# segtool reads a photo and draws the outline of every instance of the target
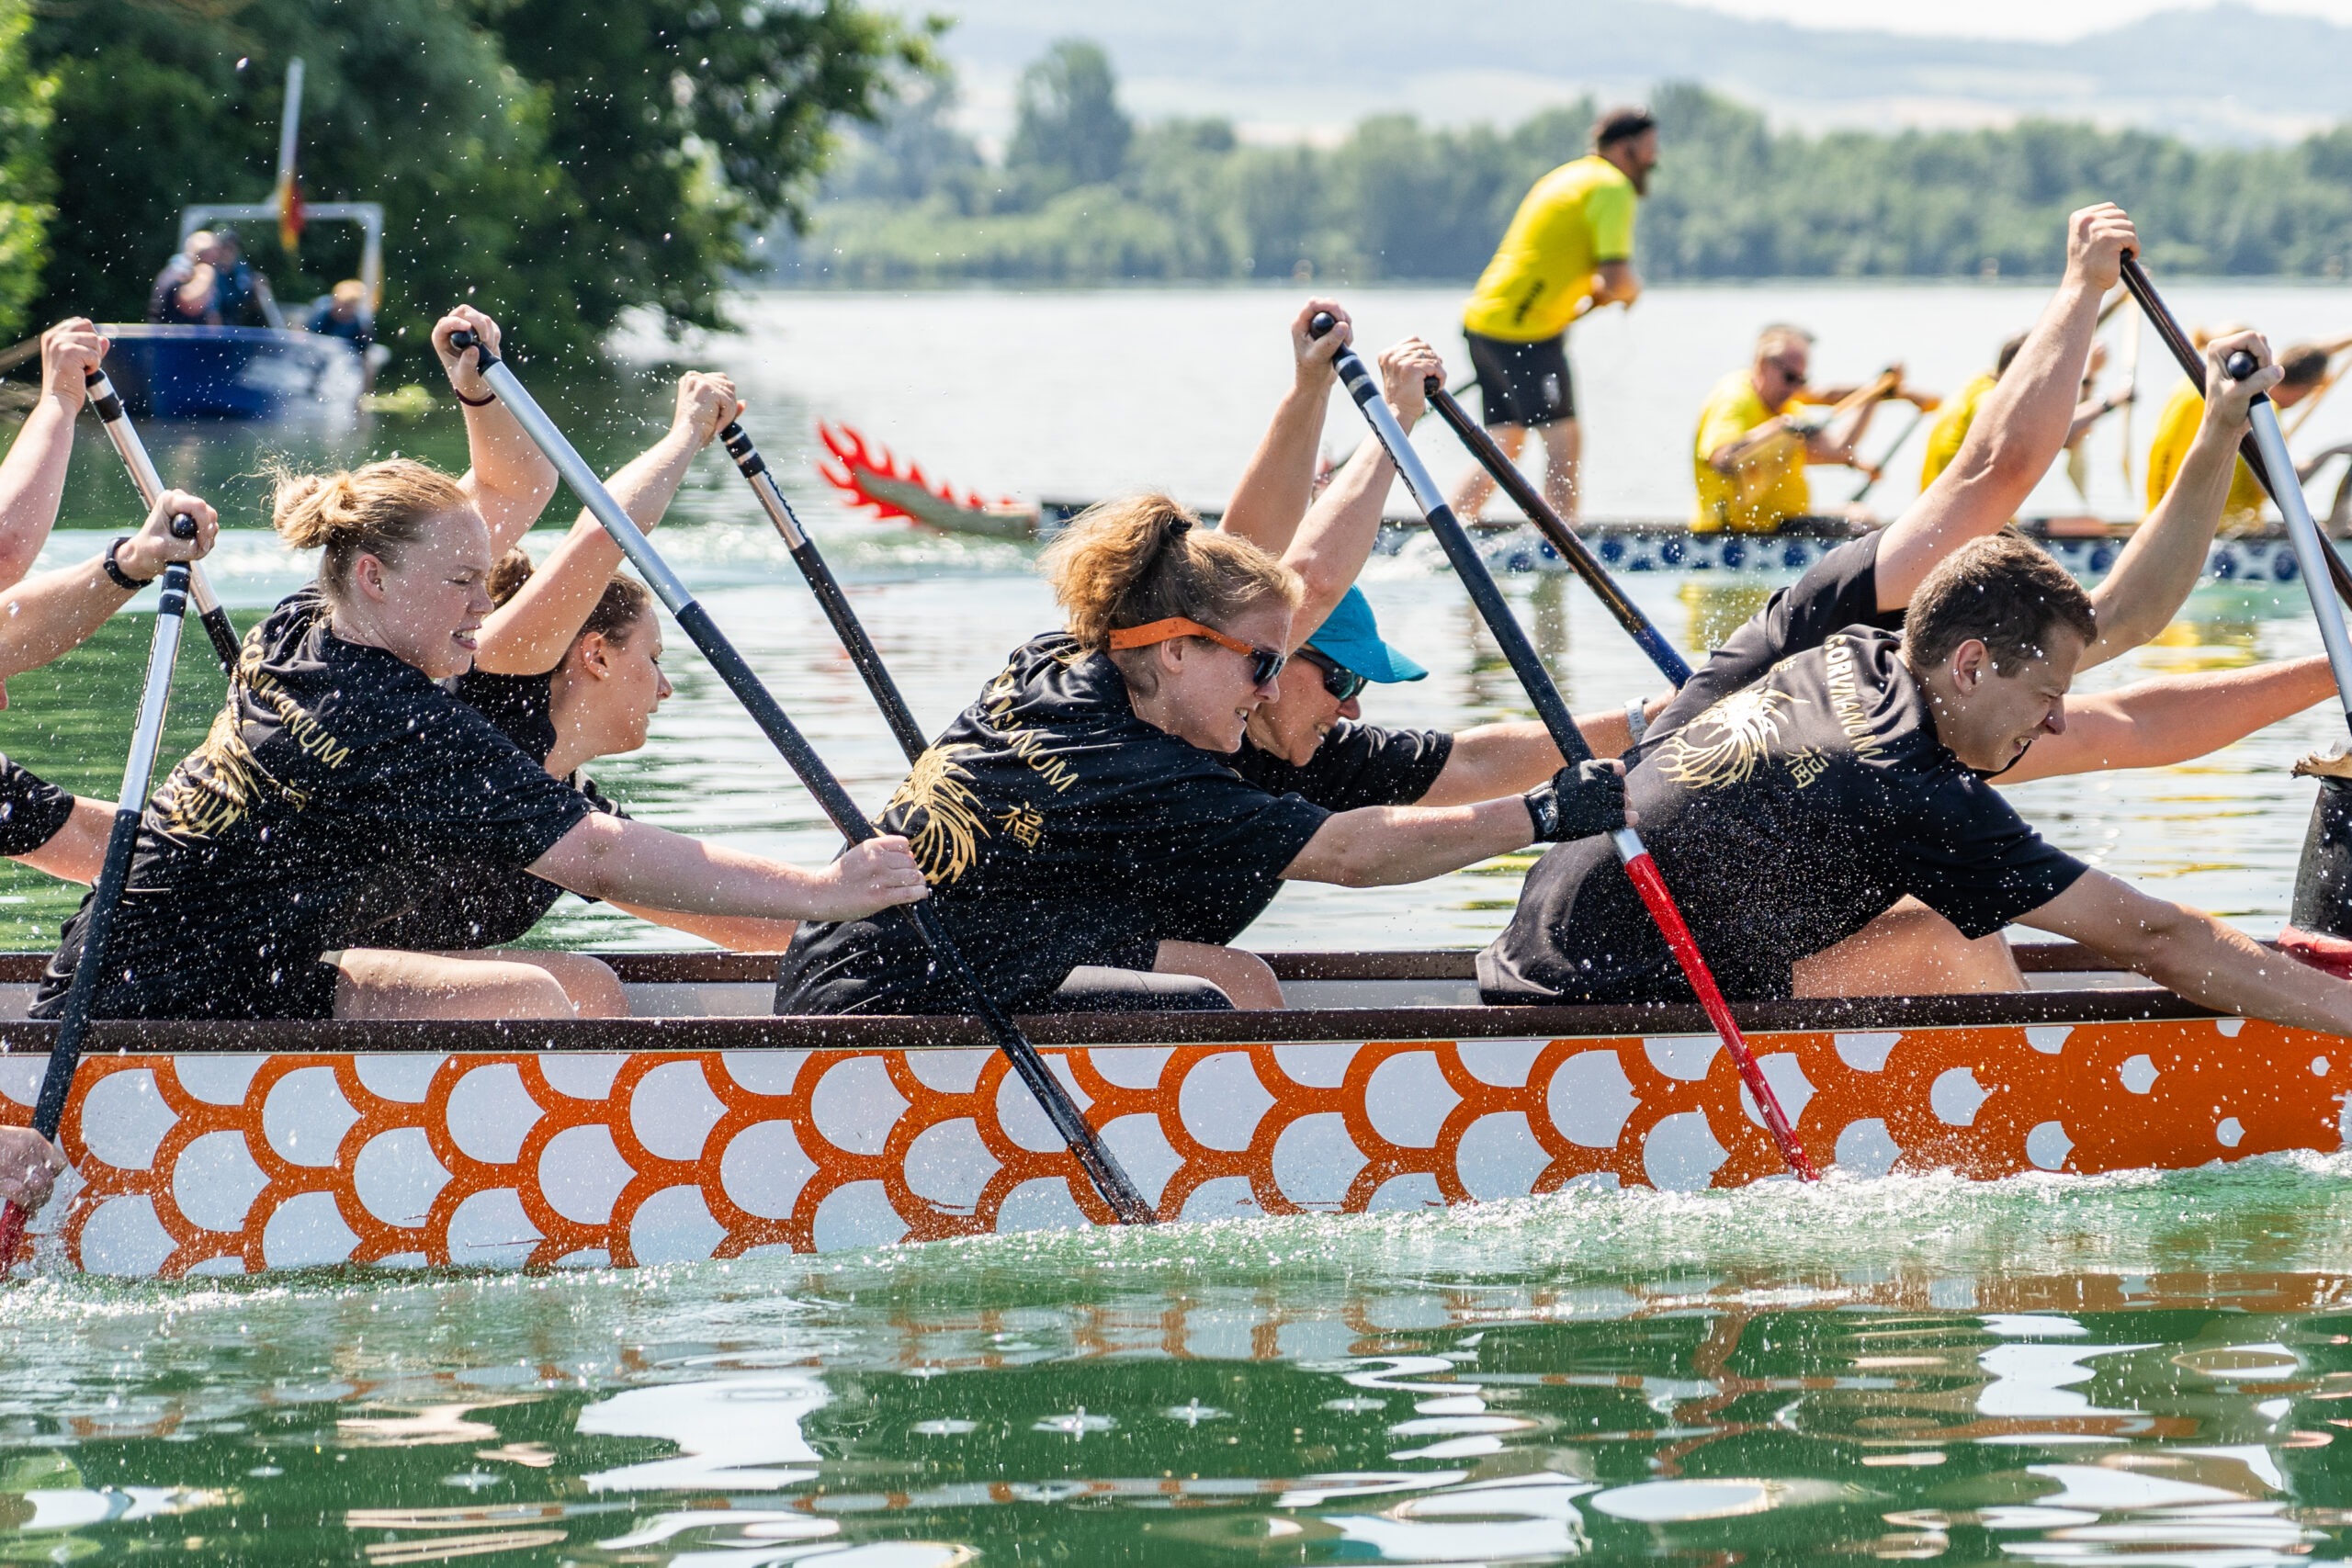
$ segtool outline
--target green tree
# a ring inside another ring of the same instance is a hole
[[[45,263],[54,184],[45,145],[55,81],[32,68],[25,45],[31,17],[26,0],[0,0],[0,341],[17,339],[28,326],[28,307],[38,294]]]
[[[1039,181],[1040,194],[1116,180],[1125,165],[1134,126],[1116,102],[1116,81],[1108,56],[1099,45],[1080,38],[1059,41],[1023,72],[1018,89],[1016,130],[1007,152],[1007,167]]]
[[[631,306],[652,305],[671,325],[723,325],[719,297],[747,258],[743,234],[780,220],[797,227],[840,116],[873,121],[894,90],[894,73],[928,66],[930,28],[915,29],[846,0],[779,5],[764,0],[470,0],[510,62],[545,96],[548,148],[560,173],[557,204],[521,225],[534,265],[554,271],[583,329],[599,333]]]
[[[442,0],[372,0],[363,10],[325,0],[85,0],[42,15],[32,34],[33,56],[60,79],[51,143],[60,206],[40,315],[140,320],[153,276],[173,250],[179,208],[196,200],[264,201],[271,190],[285,62],[300,54],[308,73],[299,165],[309,199],[377,199],[387,206],[385,333],[396,345],[458,299],[548,321],[559,333],[579,333],[537,260],[523,249],[518,227],[553,201],[560,176],[544,154],[543,105],[481,32]],[[270,273],[280,295],[295,300],[356,269],[356,238],[322,224],[306,236],[299,265],[284,256],[269,231],[244,235],[248,261]]]

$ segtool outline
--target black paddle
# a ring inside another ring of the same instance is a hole
[[[1480,464],[1592,591],[1667,680],[1679,688],[1690,677],[1691,670],[1645,614],[1627,598],[1606,568],[1487,432],[1437,378],[1431,377],[1426,386],[1430,403]]]
[[[917,761],[927,744],[907,705],[811,536],[806,532],[759,452],[739,422],[731,422],[718,433],[721,442],[784,541],[910,762]]]
[[[1429,469],[1416,452],[1360,357],[1343,346],[1332,360],[1340,378],[1395,465],[1563,757],[1575,763],[1593,757],[1555,683]],[[1634,829],[1623,828],[1611,834],[1612,845],[1710,1020],[1714,1024],[1783,1159],[1804,1180],[1818,1179],[1818,1170],[1797,1138],[1652,858]],[[1320,311],[1309,323],[1310,333],[1319,338],[1332,329],[1334,318]]]
[[[655,592],[852,845],[877,837],[876,829],[708,615],[509,368],[469,330],[450,334],[453,351],[475,350],[481,376]],[[989,996],[931,907],[920,903],[902,907],[940,964],[967,992],[974,1009],[1117,1218],[1125,1224],[1152,1224],[1158,1218],[1015,1022]]]
[[[2200,355],[2160,296],[2138,258],[2127,253],[2121,264],[2121,278],[2186,376],[2202,393],[2205,387],[2205,366]],[[2275,479],[2252,428],[2241,440],[2240,456],[2285,516],[2286,507],[2278,481]],[[2320,562],[2340,598],[2352,604],[2352,569],[2348,569],[2330,540],[2318,535]],[[2285,467],[2286,483],[2300,484],[2290,463]]]
[[[143,503],[152,508],[164,489],[160,477],[118,393],[102,369],[93,369],[85,377],[87,399],[134,482]],[[232,682],[240,661],[240,639],[232,622],[213,593],[201,569],[192,569],[189,593],[214,652]]]
[[[190,562],[172,562],[164,572],[144,685],[119,799],[101,868],[90,899],[79,960],[62,1006],[32,1118],[32,1128],[47,1139],[57,1136],[87,1029],[95,992],[105,965],[111,927],[128,876],[158,751],[193,573]],[[12,1202],[0,1209],[0,1273],[12,1267],[28,1216]],[[198,536],[196,520],[184,514],[175,517],[171,533],[183,540]]]

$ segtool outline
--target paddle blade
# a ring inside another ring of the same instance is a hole
[[[1631,853],[1623,840],[1634,836],[1629,832],[1618,835],[1620,851],[1625,868],[1730,1054],[1771,1136],[1790,1168],[1804,1181],[1819,1180],[1819,1171],[1799,1140],[1711,973],[1653,858],[1634,840]]]
[[[0,1207],[0,1275],[5,1275],[14,1265],[20,1248],[27,1221],[25,1213],[16,1202],[10,1201]]]

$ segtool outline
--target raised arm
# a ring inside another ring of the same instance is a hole
[[[2204,756],[2333,696],[2333,677],[2324,655],[2236,669],[2154,678],[2097,695],[2067,697],[2064,731],[2039,739],[2018,764],[1995,781],[2004,785],[2064,775],[2124,768],[2165,766]]]
[[[105,570],[106,554],[102,551],[82,563],[28,578],[0,594],[0,682],[49,664],[88,638],[113,614],[130,601],[136,590],[120,585]],[[211,507],[186,491],[165,491],[137,534],[123,541],[115,553],[116,567],[140,587],[158,577],[170,561],[199,559],[217,538],[217,518]],[[171,536],[170,520],[184,512],[198,523],[198,537],[186,541]]]
[[[2095,869],[2086,872],[2058,897],[2022,917],[2020,923],[2076,941],[2193,1001],[2214,1010],[2330,1034],[2352,1034],[2352,986],[2264,948],[2242,932],[2208,915],[2150,896]]]
[[[2148,641],[2169,623],[2198,583],[2230,489],[2252,397],[2276,385],[2282,376],[2260,336],[2246,332],[2217,340],[2205,350],[2209,392],[2195,436],[2165,494],[2124,547],[2112,570],[2091,592],[2100,634],[2077,668],[2087,669]],[[2242,348],[2256,354],[2260,368],[2243,382],[2230,378],[2222,367],[2228,355]]]
[[[481,512],[491,534],[493,555],[502,554],[534,525],[554,492],[558,478],[552,464],[536,446],[504,406],[494,398],[480,374],[477,355],[469,351],[461,357],[450,345],[451,333],[466,329],[476,333],[492,355],[499,354],[502,335],[497,322],[471,306],[459,305],[435,324],[430,339],[463,409],[471,466],[459,480]]]
[[[40,394],[0,466],[0,588],[15,584],[27,575],[51,534],[58,513],[72,452],[74,422],[85,400],[85,377],[101,364],[109,344],[88,319],[74,317],[56,324],[40,336],[42,375]]]
[[[1313,298],[1301,309],[1289,328],[1295,378],[1238,481],[1219,526],[1225,531],[1248,539],[1279,558],[1289,547],[1313,497],[1313,485],[1326,412],[1336,376],[1331,364],[1339,350],[1352,340],[1352,321],[1336,301]],[[1320,340],[1310,335],[1307,325],[1317,312],[1331,313],[1338,324]]]
[[[475,668],[491,674],[537,675],[556,668],[623,560],[618,547],[594,517],[583,512],[565,538],[514,594],[485,622],[479,636]],[[614,475],[606,487],[634,521],[648,533],[658,525],[695,457],[742,408],[729,378],[693,371],[680,380],[673,425],[661,440]]]
[[[1301,646],[1312,637],[1362,570],[1376,539],[1396,468],[1378,442],[1368,439],[1362,444],[1311,507],[1282,559],[1303,577],[1306,596],[1293,619],[1293,647]],[[1384,352],[1379,358],[1385,399],[1405,430],[1410,432],[1426,407],[1425,381],[1444,377],[1442,361],[1428,344],[1413,337]]]
[[[2101,299],[2119,279],[2123,254],[2138,248],[2137,235],[2123,210],[2110,203],[2084,209],[2070,216],[2064,279],[2010,366],[1984,400],[1953,462],[1888,528],[1879,549],[1876,571],[1880,608],[1902,607],[1928,573],[1962,543],[1997,532],[2016,513],[2062,449],[2072,422]]]
[[[531,874],[587,897],[699,916],[752,917],[766,919],[854,919],[928,897],[929,888],[903,838],[881,836],[854,847],[822,868],[813,870],[781,863],[603,812],[591,812],[527,869]]]

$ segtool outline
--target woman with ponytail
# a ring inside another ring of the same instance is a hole
[[[513,432],[468,400],[477,477],[493,470],[509,483],[469,483],[399,457],[334,476],[284,477],[277,488],[274,521],[290,547],[322,551],[319,580],[286,600],[247,638],[237,677],[204,745],[175,768],[150,802],[95,1004],[96,1017],[356,1019],[577,1016],[560,979],[531,962],[375,949],[360,944],[389,865],[428,875],[435,867],[480,865],[530,874],[581,893],[698,914],[769,919],[854,919],[926,896],[903,840],[873,840],[816,872],[755,857],[600,812],[443,683],[472,668],[480,629],[492,609],[486,584],[499,553],[487,513],[511,536],[537,514]],[[61,1002],[79,959],[86,908],[68,926],[34,1010],[47,1016]],[[447,338],[462,327],[496,344],[495,323],[463,307],[435,325],[435,340],[462,400],[469,387]]]
[[[1420,881],[1537,841],[1576,838],[1625,824],[1622,776],[1611,763],[1565,773],[1529,794],[1455,807],[1370,806],[1340,812],[1245,781],[1229,764],[1253,711],[1272,695],[1284,661],[1347,586],[1294,568],[1347,552],[1342,508],[1317,502],[1281,559],[1240,536],[1208,529],[1164,495],[1148,495],[1098,506],[1074,522],[1043,558],[1066,625],[1015,649],[1006,668],[922,757],[881,818],[883,830],[907,834],[932,886],[934,908],[994,998],[1015,1011],[1281,1007],[1280,992],[1263,962],[1202,935],[1239,929],[1287,878],[1363,886]],[[863,919],[803,926],[786,962],[778,1011],[896,1013],[961,1010],[957,981],[937,971],[906,921]],[[1439,367],[1425,345],[1410,341],[1381,357],[1388,400],[1408,424],[1420,412],[1422,379]],[[1344,315],[1321,355],[1347,341]]]

